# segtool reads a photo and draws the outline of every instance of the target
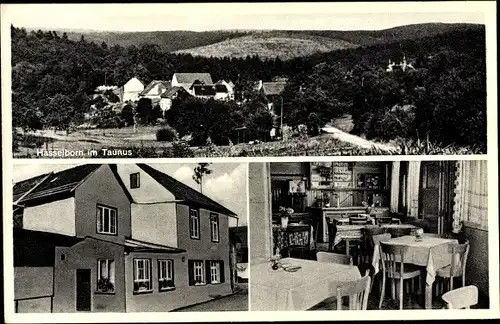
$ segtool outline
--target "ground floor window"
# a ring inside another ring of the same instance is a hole
[[[97,265],[97,291],[100,292],[113,293],[115,289],[115,265],[114,260],[106,259],[99,259]]]
[[[152,290],[151,271],[151,259],[134,259],[134,292],[146,292]]]
[[[221,278],[221,274],[223,271],[223,267],[222,265],[221,267],[222,261],[209,261],[210,269],[210,283],[213,284],[217,284],[222,282]]]
[[[189,273],[189,285],[192,286],[200,285],[204,285],[206,284],[205,275],[205,269],[204,262],[200,260],[190,260],[188,261]]]
[[[167,290],[171,290],[175,288],[174,275],[174,265],[173,260],[158,260],[158,270],[159,290],[162,291]]]

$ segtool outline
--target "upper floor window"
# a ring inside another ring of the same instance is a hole
[[[199,239],[200,237],[200,224],[199,211],[196,209],[192,209],[191,207],[190,212],[190,221],[189,219],[190,225],[190,237],[192,238]]]
[[[107,293],[114,293],[115,289],[115,265],[114,260],[104,259],[98,259],[97,270],[97,291]]]
[[[100,205],[97,205],[97,233],[105,234],[116,235],[117,231],[117,209]]]
[[[151,271],[151,259],[134,259],[134,292],[138,293],[143,292],[148,292],[152,290]]]
[[[167,290],[171,290],[175,288],[174,277],[174,264],[173,260],[158,260],[158,270],[159,290],[162,291]]]
[[[130,188],[132,189],[139,188],[140,186],[140,173],[132,173],[134,174],[130,174]]]
[[[219,219],[218,214],[214,213],[212,213],[210,214],[211,234],[211,238],[212,242],[219,242]]]

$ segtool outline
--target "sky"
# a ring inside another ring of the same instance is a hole
[[[239,226],[247,225],[247,165],[244,163],[212,163],[209,168],[213,171],[210,175],[206,176],[203,181],[203,193],[220,204],[237,214],[239,218],[238,223]],[[194,163],[172,164],[154,164],[150,164],[150,166],[173,177],[187,185],[199,191],[200,187],[192,178],[194,168],[198,164]],[[57,164],[31,164],[27,165],[14,165],[13,176],[13,183],[17,182],[45,173],[53,171],[56,172],[76,166],[67,164],[63,165]],[[236,226],[236,220],[230,218],[230,226]]]
[[[291,29],[306,30],[310,29],[333,30],[375,30],[410,24],[431,22],[462,23],[485,23],[481,2],[448,2],[356,3],[244,3],[148,4],[17,4],[4,5],[2,10],[6,12],[9,20],[15,27],[42,28],[85,29],[115,31],[147,31],[190,30],[194,31],[236,29]]]

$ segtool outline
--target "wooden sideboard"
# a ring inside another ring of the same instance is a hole
[[[315,229],[315,236],[316,242],[323,243],[327,243],[328,241],[327,219],[329,218],[338,219],[355,215],[366,213],[366,208],[362,206],[353,206],[351,207],[325,207],[321,208],[317,207],[310,207],[309,210],[311,214],[312,218],[316,223],[312,225]],[[376,211],[371,213],[372,215],[381,216],[389,212],[389,207],[376,207]]]

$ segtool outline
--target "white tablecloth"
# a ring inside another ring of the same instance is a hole
[[[405,255],[405,263],[413,264],[426,267],[427,273],[426,281],[427,285],[432,285],[435,280],[435,276],[437,269],[451,264],[451,256],[448,252],[448,244],[453,243],[458,243],[457,240],[432,237],[425,237],[420,241],[416,241],[415,236],[404,236],[391,239],[385,243],[393,245],[407,246],[408,249]],[[375,274],[380,271],[380,245],[376,244],[374,251],[372,264],[375,270]]]
[[[330,263],[321,263],[316,261],[287,258],[281,260],[282,263],[289,263],[293,265],[301,266],[302,268],[296,272],[287,272],[282,269],[272,271],[270,262],[252,265],[251,269],[250,290],[250,309],[254,311],[282,311],[305,310],[334,295],[338,286],[342,282],[356,280],[361,278],[358,268],[354,266]]]

